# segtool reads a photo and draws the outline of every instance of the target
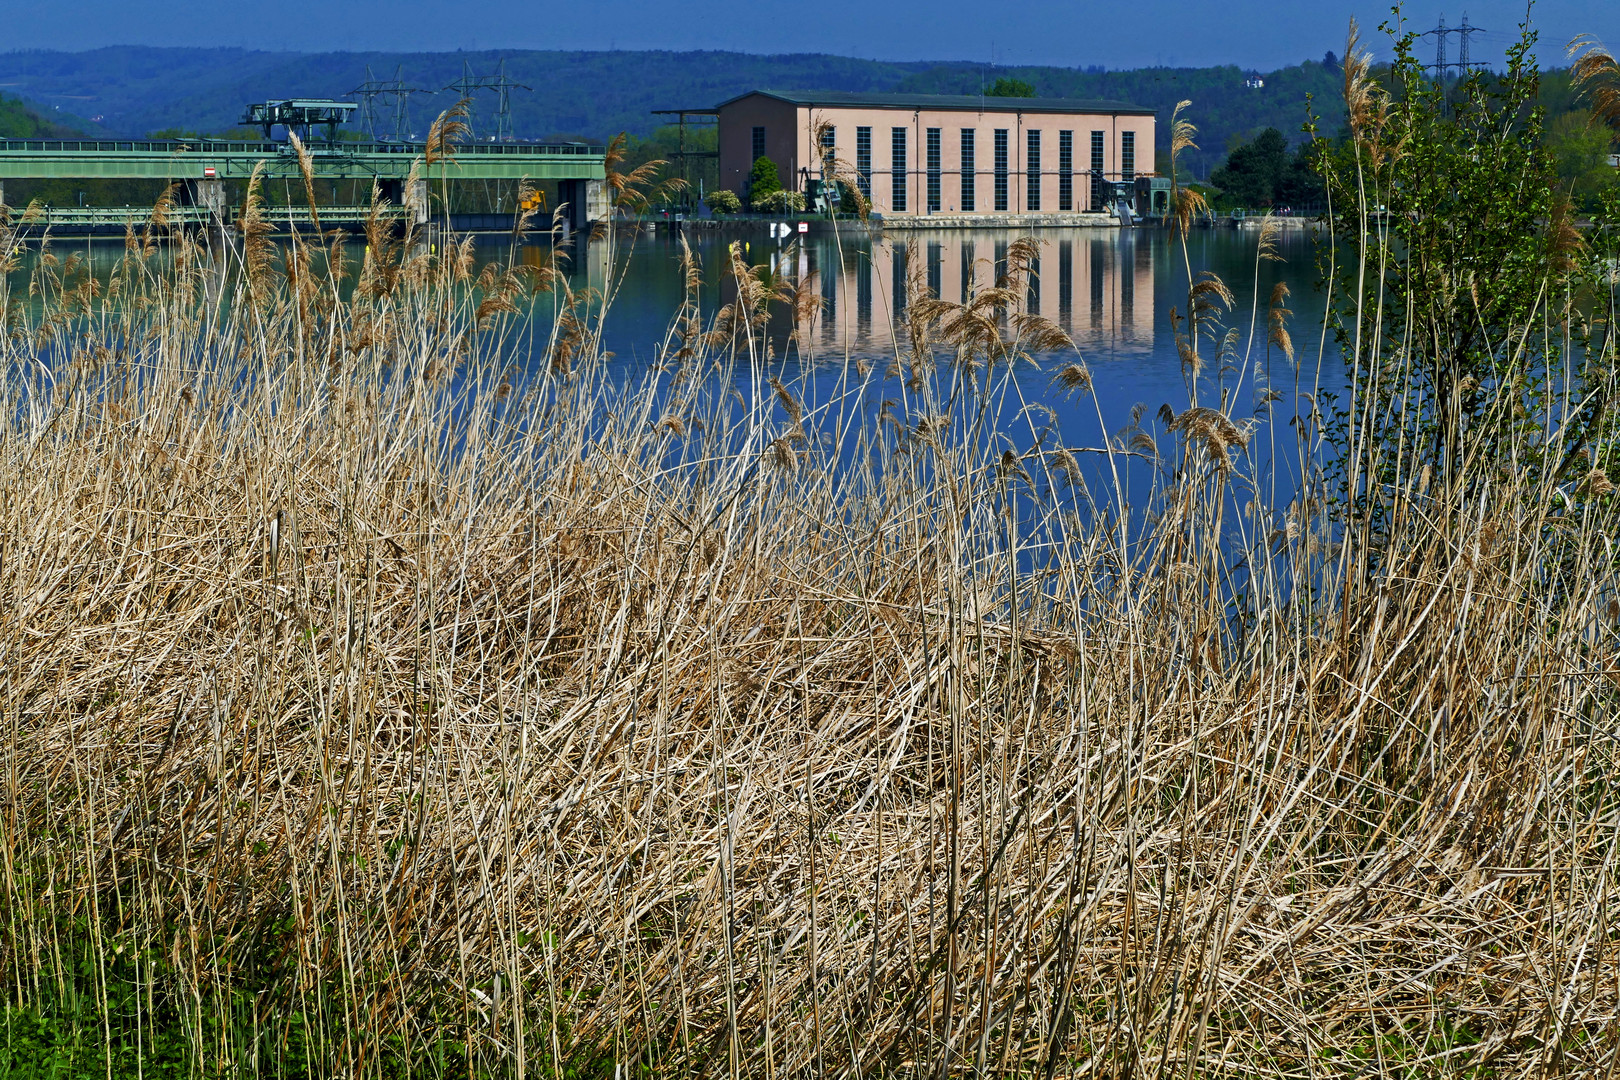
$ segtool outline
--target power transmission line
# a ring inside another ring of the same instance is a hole
[[[493,90],[497,96],[497,106],[494,116],[494,131],[491,137],[496,141],[503,141],[513,136],[511,121],[510,94],[511,89],[533,90],[532,88],[508,78],[504,72],[504,59],[498,63],[496,74],[487,76],[473,76],[469,62],[464,60],[464,73],[461,79],[450,84],[445,89],[457,91],[461,98],[469,100],[468,130],[472,133],[472,100],[475,90]]]
[[[1473,34],[1484,32],[1485,28],[1471,25],[1465,11],[1460,27],[1447,27],[1443,13],[1435,29],[1425,33],[1421,36],[1436,38],[1436,60],[1427,69],[1433,71],[1437,79],[1444,79],[1448,71],[1455,71],[1459,79],[1464,78],[1473,70],[1488,67],[1487,63],[1470,61],[1470,39]],[[1449,37],[1454,34],[1460,37],[1457,62],[1452,63],[1447,61],[1447,46]]]
[[[394,80],[381,80],[374,77],[370,65],[366,66],[366,81],[349,93],[360,99],[360,127],[375,140],[379,138],[379,112],[376,104],[379,99],[392,105],[394,133],[394,141],[406,141],[409,135],[408,99],[411,94],[432,93],[421,88],[405,86],[402,76],[402,65],[396,69]]]

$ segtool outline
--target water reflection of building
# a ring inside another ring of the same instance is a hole
[[[820,354],[850,350],[884,353],[908,338],[904,329],[910,268],[915,265],[928,292],[951,302],[965,302],[976,289],[989,288],[1005,268],[1011,235],[962,230],[841,244],[831,237],[812,239],[801,249],[788,248],[771,267],[788,279],[812,281],[821,298],[820,309],[798,328],[800,339]],[[1156,311],[1152,243],[1127,231],[1044,232],[1019,310],[1052,319],[1083,348],[1150,347]]]

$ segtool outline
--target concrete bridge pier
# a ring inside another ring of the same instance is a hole
[[[597,222],[606,220],[611,215],[605,181],[592,179],[566,179],[558,181],[558,201],[569,208],[564,216],[565,240],[576,230],[587,230]]]
[[[208,212],[207,224],[203,226],[210,250],[216,257],[222,256],[226,232],[229,222],[229,209],[223,180],[216,177],[184,181],[178,191],[180,204],[205,208]]]
[[[427,179],[418,178],[407,187],[407,180],[402,178],[379,178],[377,182],[382,197],[392,204],[410,211],[408,218],[413,225],[422,226],[429,222],[429,191]]]
[[[404,205],[411,213],[411,220],[418,226],[427,224],[430,216],[429,184],[427,180],[419,178],[409,185],[409,189],[404,192]]]
[[[184,181],[179,192],[182,205],[198,206],[207,209],[214,224],[222,228],[228,213],[228,208],[223,179],[199,179]]]

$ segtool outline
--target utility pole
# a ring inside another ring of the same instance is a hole
[[[1447,51],[1446,47],[1448,35],[1452,32],[1446,25],[1444,15],[1442,12],[1435,30],[1427,32],[1424,36],[1432,36],[1436,38],[1436,57],[1433,68],[1438,78],[1443,79],[1447,66]]]
[[[374,140],[378,140],[379,117],[376,102],[381,99],[392,104],[394,127],[393,137],[395,141],[406,142],[409,132],[407,100],[411,94],[428,92],[419,88],[406,86],[402,77],[402,65],[398,67],[393,81],[374,78],[371,67],[366,65],[366,81],[350,93],[360,99],[360,127]]]
[[[1458,66],[1460,75],[1465,78],[1474,65],[1470,64],[1469,36],[1482,28],[1469,26],[1467,13],[1464,12],[1461,26],[1458,30],[1460,37],[1459,59]]]
[[[365,81],[357,88],[348,93],[359,98],[359,124],[361,131],[376,141],[376,117],[375,100],[381,93],[369,63],[365,68],[366,76]]]
[[[1439,81],[1443,81],[1449,71],[1455,70],[1458,79],[1465,79],[1473,70],[1489,66],[1483,62],[1472,62],[1470,58],[1470,36],[1474,33],[1483,32],[1485,28],[1471,25],[1465,11],[1460,27],[1447,27],[1443,13],[1436,28],[1421,36],[1436,38],[1436,56],[1434,64],[1428,67]],[[1460,40],[1458,61],[1450,64],[1447,59],[1447,41],[1452,34],[1458,35]]]
[[[450,84],[445,89],[457,91],[461,98],[470,100],[477,90],[493,90],[497,96],[497,106],[494,116],[494,131],[491,137],[497,142],[513,137],[510,110],[510,90],[515,89],[533,90],[532,88],[508,78],[504,72],[504,59],[498,63],[496,74],[488,76],[473,76],[469,62],[464,60],[464,73],[461,79]],[[471,133],[472,106],[469,102],[468,128]]]

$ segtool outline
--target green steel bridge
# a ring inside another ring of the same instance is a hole
[[[425,162],[426,144],[414,142],[315,142],[306,146],[317,179],[376,181],[390,202],[415,209],[418,220],[426,220],[426,181],[521,180],[558,182],[560,202],[569,204],[571,224],[580,228],[606,217],[604,147],[597,145],[566,143],[466,142],[429,166]],[[261,165],[266,178],[300,178],[298,157],[288,142],[226,140],[0,139],[0,204],[4,204],[5,180],[76,178],[161,180],[184,183],[184,201],[192,205],[198,220],[226,224],[229,213],[222,182],[247,179]],[[59,225],[128,220],[129,210],[116,208],[60,208],[49,211]],[[403,190],[414,164],[418,169],[417,192]],[[341,217],[355,217],[361,208],[332,208]]]
[[[266,141],[176,140],[0,139],[0,179],[83,178],[130,178],[167,180],[246,179],[261,162],[270,177],[298,177],[298,159],[289,144]],[[600,180],[604,178],[604,147],[586,144],[468,143],[456,145],[452,153],[420,174],[450,180]],[[425,156],[425,143],[339,142],[307,145],[317,177],[325,179],[406,179],[414,161]]]

